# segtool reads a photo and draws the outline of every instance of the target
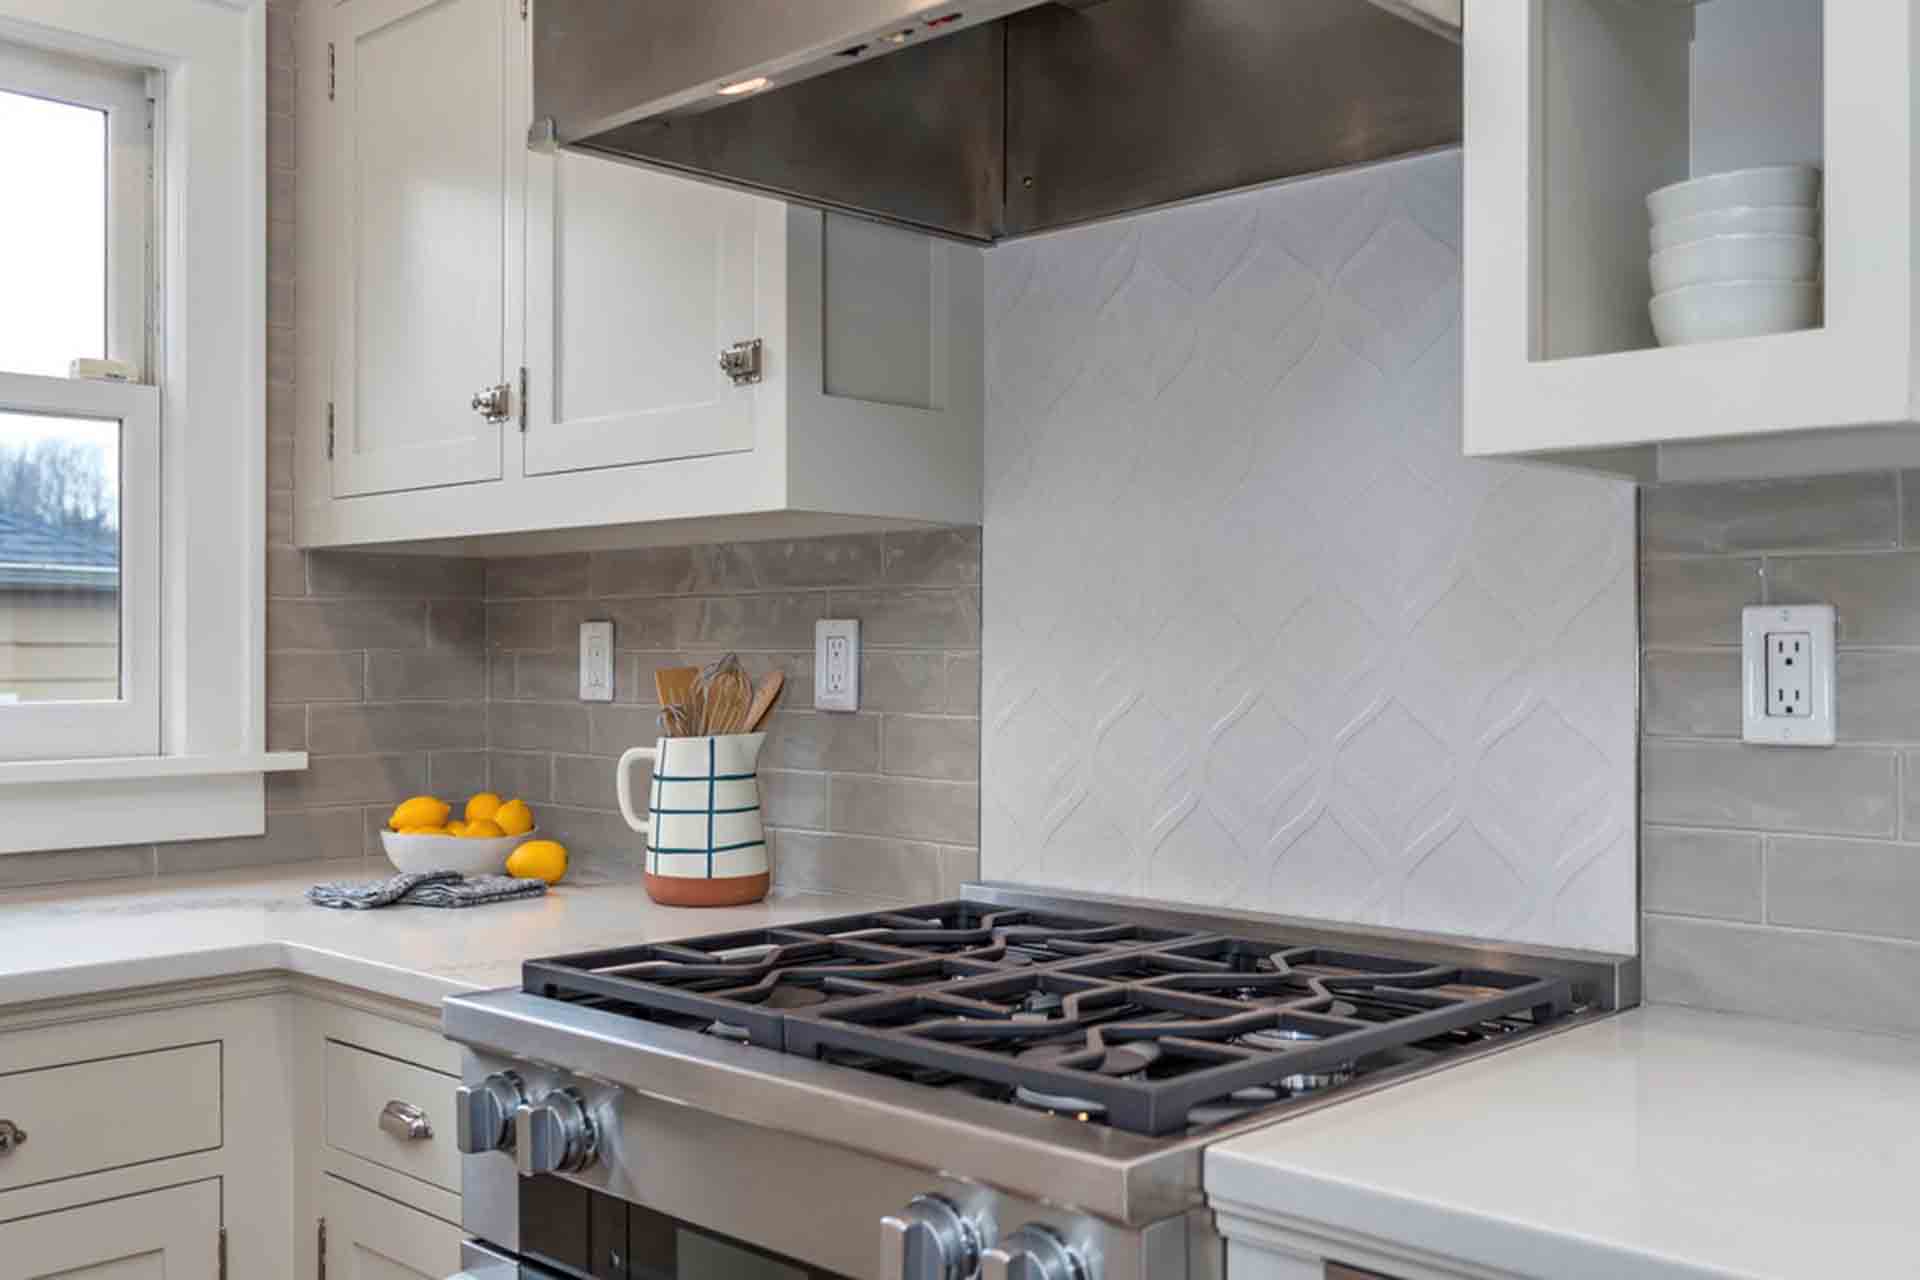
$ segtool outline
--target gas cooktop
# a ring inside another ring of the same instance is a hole
[[[1267,938],[971,900],[957,900],[786,926],[536,960],[524,966],[524,992],[919,1084],[1147,1135],[1196,1132],[1419,1062],[1543,1027],[1570,1012],[1574,996],[1566,976],[1440,963],[1303,939]]]

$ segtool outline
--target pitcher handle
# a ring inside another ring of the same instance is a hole
[[[621,756],[616,766],[616,786],[619,808],[624,819],[633,830],[644,835],[650,835],[650,821],[639,817],[633,808],[630,775],[630,768],[635,761],[644,759],[651,763],[657,759],[658,751],[656,747],[637,747],[628,750]]]

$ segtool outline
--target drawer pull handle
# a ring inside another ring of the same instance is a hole
[[[390,1100],[384,1105],[379,1118],[379,1127],[385,1132],[404,1141],[429,1140],[433,1135],[432,1127],[425,1113],[418,1106],[399,1100]]]
[[[28,1133],[9,1120],[0,1119],[0,1157],[10,1154],[14,1148],[25,1145],[28,1137]]]

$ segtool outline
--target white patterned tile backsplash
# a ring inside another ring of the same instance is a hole
[[[989,406],[984,554],[982,861],[986,877],[1551,944],[1633,951],[1636,636],[1632,488],[1557,471],[1468,461],[1459,456],[1459,154],[1447,152],[1004,245],[988,255]]]

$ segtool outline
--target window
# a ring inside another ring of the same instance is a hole
[[[0,168],[19,197],[0,202],[0,455],[0,760],[156,755],[160,747],[159,648],[159,405],[147,321],[151,284],[148,247],[153,219],[151,112],[144,71],[0,42]],[[125,383],[71,377],[73,360],[116,360],[133,375]]]

